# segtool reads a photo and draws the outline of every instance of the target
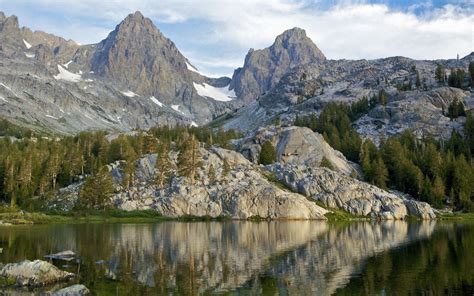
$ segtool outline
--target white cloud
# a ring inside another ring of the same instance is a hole
[[[54,32],[63,32],[65,37],[75,37],[80,43],[96,42],[105,37],[107,32],[113,30],[114,26],[129,13],[139,10],[159,25],[178,23],[183,30],[193,31],[192,38],[185,43],[186,47],[180,49],[186,52],[192,52],[194,56],[188,56],[193,64],[205,73],[225,71],[229,73],[232,67],[243,64],[243,57],[249,48],[261,48],[270,45],[276,36],[285,30],[296,26],[306,29],[308,34],[328,58],[368,59],[399,55],[420,59],[454,58],[458,53],[462,56],[471,52],[474,47],[474,14],[468,2],[458,1],[456,5],[448,5],[435,7],[428,1],[400,10],[393,9],[384,4],[369,4],[364,1],[336,1],[337,4],[325,9],[320,8],[319,1],[309,0],[204,0],[200,1],[188,0],[111,0],[107,1],[85,0],[80,1],[42,0],[16,0],[9,6],[12,11],[16,5],[24,7],[28,4],[45,9],[49,12],[68,16],[73,21],[58,28]],[[194,26],[196,22],[203,24],[207,30],[196,30]],[[54,20],[48,20],[48,27],[53,27]],[[168,35],[172,39],[178,36]],[[239,56],[237,64],[235,56]],[[210,51],[210,46],[216,50]]]

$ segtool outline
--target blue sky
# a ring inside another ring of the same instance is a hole
[[[474,8],[471,0],[438,1],[353,1],[287,0],[147,0],[78,0],[74,1],[58,0],[0,0],[0,9],[8,15],[15,14],[20,18],[20,25],[52,33],[84,44],[100,42],[129,13],[139,10],[153,21],[167,37],[173,40],[188,59],[204,73],[215,76],[232,74],[233,69],[242,65],[249,48],[262,48],[270,45],[276,36],[285,30],[296,26],[303,28],[329,59],[369,59],[399,55],[420,59],[455,58],[457,54],[464,56],[474,50]]]

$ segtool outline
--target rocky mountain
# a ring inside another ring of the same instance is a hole
[[[27,28],[20,28],[16,16],[7,17],[1,12],[0,17],[0,115],[18,124],[41,130],[58,133],[73,133],[88,129],[127,131],[138,127],[146,129],[156,125],[203,125],[223,113],[232,111],[239,105],[233,92],[229,90],[230,78],[211,79],[200,74],[179,51],[174,44],[161,33],[150,20],[144,17],[139,11],[130,15],[115,28],[107,38],[98,44],[82,45],[42,32],[34,32]]]
[[[270,47],[260,50],[250,50],[245,58],[244,67],[236,69],[232,77],[231,88],[234,89],[237,95],[246,102],[250,102],[256,99],[277,84],[285,73],[294,67],[326,60],[324,55],[306,34],[305,31],[299,28],[295,28],[286,31],[277,37],[274,43]]]
[[[474,60],[472,54],[460,60],[421,61],[400,57],[372,60],[326,60],[299,66],[288,70],[276,85],[260,97],[228,117],[223,126],[244,131],[255,130],[263,126],[270,125],[277,119],[284,125],[291,125],[297,115],[318,114],[327,102],[354,102],[364,97],[376,96],[382,90],[387,93],[388,101],[384,106],[379,105],[356,122],[357,131],[363,136],[377,140],[382,135],[386,137],[398,134],[407,129],[414,130],[420,136],[429,134],[438,137],[449,137],[452,130],[461,130],[462,121],[451,121],[443,112],[455,98],[464,103],[466,109],[474,108],[474,95],[472,91],[440,85],[435,80],[435,71],[438,64],[443,65],[445,69],[463,69],[467,74],[469,62]]]

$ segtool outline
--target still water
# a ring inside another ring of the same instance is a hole
[[[0,262],[15,262],[27,259],[42,259],[44,255],[65,250],[74,250],[80,258],[80,263],[53,262],[60,268],[79,273],[76,282],[84,284],[96,295],[194,295],[209,294],[232,295],[408,295],[474,295],[474,223],[460,222],[363,222],[343,224],[331,224],[313,221],[288,221],[282,222],[203,222],[196,223],[170,222],[152,224],[91,224],[0,227]],[[33,295],[41,291],[22,291]]]

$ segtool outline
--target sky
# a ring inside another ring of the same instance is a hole
[[[106,37],[128,14],[138,10],[151,19],[160,30],[175,43],[182,53],[203,73],[213,76],[232,75],[234,69],[243,65],[245,56],[250,48],[258,49],[270,46],[277,35],[290,28],[297,27],[305,29],[307,34],[329,59],[372,59],[393,56],[404,56],[416,59],[439,59],[456,58],[457,54],[462,57],[474,51],[474,0],[431,1],[387,0],[383,1],[339,0],[162,0],[0,0],[0,11],[19,17],[20,25],[54,34],[84,44],[97,43]]]

